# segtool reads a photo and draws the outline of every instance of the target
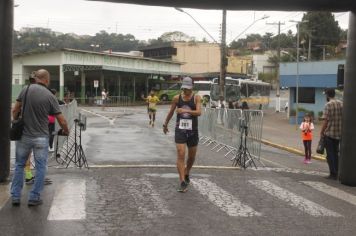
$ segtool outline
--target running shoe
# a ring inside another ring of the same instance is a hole
[[[25,183],[26,185],[30,185],[34,184],[34,177],[30,178],[32,179],[25,179]]]
[[[185,182],[189,185],[190,184],[190,180],[189,175],[185,175]]]
[[[178,189],[177,190],[178,192],[185,193],[187,191],[188,185],[185,181],[182,181]]]
[[[311,159],[307,159],[306,163],[307,161],[307,164],[311,164],[312,163]]]

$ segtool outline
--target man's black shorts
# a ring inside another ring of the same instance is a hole
[[[199,141],[199,139],[198,130],[185,130],[175,129],[175,143],[183,144],[186,143],[188,147],[194,147],[198,145]]]

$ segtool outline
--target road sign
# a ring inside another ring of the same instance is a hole
[[[94,80],[94,87],[97,88],[99,87],[99,81],[98,80]]]

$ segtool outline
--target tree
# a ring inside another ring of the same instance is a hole
[[[303,15],[302,21],[308,21],[300,24],[300,36],[301,40],[305,40],[307,43],[311,38],[312,42],[312,58],[320,59],[322,56],[322,49],[319,45],[324,45],[335,46],[339,43],[341,30],[334,16],[331,12],[308,12]]]
[[[182,32],[178,31],[172,31],[174,32],[169,32],[163,33],[160,37],[160,39],[164,42],[168,42],[183,41],[187,42],[191,41],[195,41],[195,38],[188,35]]]

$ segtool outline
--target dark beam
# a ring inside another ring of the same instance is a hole
[[[11,118],[10,116],[11,112],[11,107],[12,73],[12,46],[13,24],[13,0],[4,0],[0,2],[0,30],[1,34],[0,41],[0,115],[0,182],[6,181],[9,175],[10,167],[10,149],[9,130]]]
[[[266,11],[270,10],[287,11],[331,11],[335,12],[342,11],[349,11],[352,9],[356,9],[356,0],[295,0],[291,1],[281,0],[255,0],[251,1],[241,0],[222,0],[218,1],[206,0],[136,0],[88,0],[91,1],[104,1],[109,2],[124,3],[145,5],[158,6],[175,7],[188,8],[211,9],[243,10],[257,10]]]
[[[356,164],[356,127],[355,123],[356,111],[356,104],[354,94],[356,90],[356,29],[356,12],[351,12],[350,15],[348,36],[348,40],[347,55],[345,69],[344,94],[343,111],[343,125],[341,145],[341,157],[339,161],[339,176],[341,183],[352,186],[356,186],[356,170],[355,172]]]

